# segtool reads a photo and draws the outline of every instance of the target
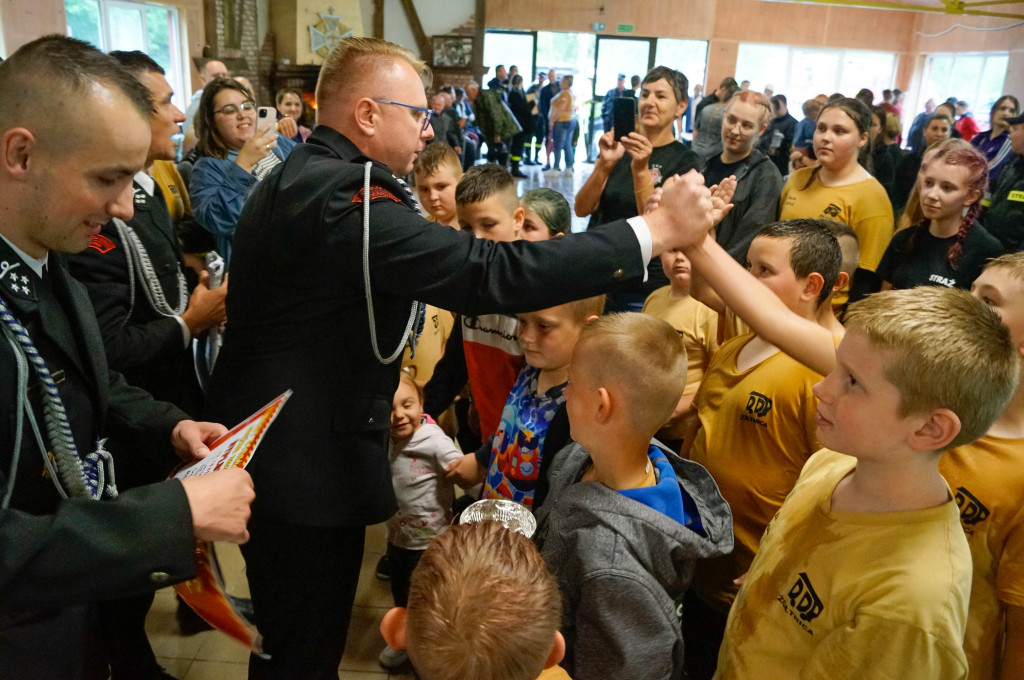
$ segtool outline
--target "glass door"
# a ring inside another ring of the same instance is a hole
[[[591,99],[586,104],[586,109],[581,110],[581,122],[586,121],[586,142],[587,160],[590,161],[597,157],[597,139],[604,133],[601,109],[605,94],[616,87],[618,74],[626,75],[626,89],[630,89],[630,80],[633,75],[637,75],[642,79],[653,65],[656,38],[632,38],[610,37],[598,35],[597,39],[596,68]]]

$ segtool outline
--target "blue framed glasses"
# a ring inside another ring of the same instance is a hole
[[[410,105],[390,100],[377,99],[373,99],[373,101],[402,107],[418,111],[424,114],[421,131],[426,131],[430,124],[433,114],[432,109]]]

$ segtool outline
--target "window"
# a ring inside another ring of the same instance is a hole
[[[919,99],[919,110],[923,109],[923,102],[930,98],[939,103],[951,96],[967,102],[978,125],[984,130],[990,127],[990,111],[996,100],[1001,96],[1008,65],[1008,52],[989,53],[934,54],[927,57]]]
[[[687,77],[691,97],[695,85],[704,83],[706,66],[708,45],[708,41],[659,38],[656,47],[655,66],[664,65],[680,71]]]
[[[837,91],[851,97],[859,90],[866,87],[872,90],[877,101],[881,101],[881,90],[892,87],[896,63],[895,54],[886,52],[798,47],[745,43],[740,43],[736,71],[737,80],[751,80],[751,89],[762,91],[767,84],[773,85],[774,93],[786,95],[790,112],[799,119],[800,107],[804,101],[822,93],[829,95]]]
[[[518,74],[522,76],[524,89],[528,89],[534,79],[533,66],[535,37],[533,33],[523,32],[489,31],[485,32],[484,49],[484,66],[492,69],[484,76],[487,81],[495,76],[493,69],[499,64],[503,64],[507,69],[514,64],[518,67]]]
[[[139,50],[146,53],[165,69],[167,79],[175,93],[174,102],[179,108],[184,109],[188,101],[183,72],[184,62],[178,28],[179,24],[178,9],[153,3],[134,2],[129,0],[65,0],[68,35],[90,42],[105,52],[116,50]]]

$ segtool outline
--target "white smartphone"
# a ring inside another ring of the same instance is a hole
[[[271,127],[272,132],[276,128],[272,127],[276,124],[276,109],[273,107],[259,107],[257,116],[256,129],[259,130],[270,123]]]

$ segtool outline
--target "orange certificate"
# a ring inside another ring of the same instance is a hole
[[[194,611],[212,626],[239,641],[255,653],[262,654],[262,639],[254,625],[236,611],[225,592],[222,576],[211,544],[197,539],[195,549],[197,572],[196,578],[173,586],[177,593]],[[209,455],[173,475],[179,479],[232,467],[245,467],[251,458],[263,435],[291,394],[289,390],[234,427],[213,444]]]

